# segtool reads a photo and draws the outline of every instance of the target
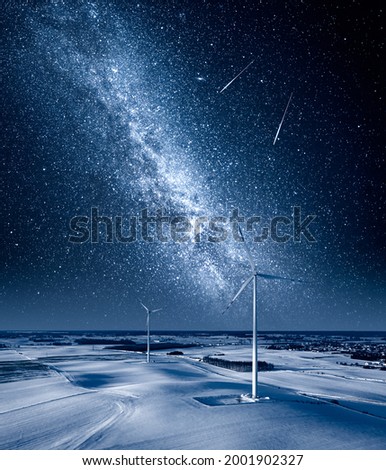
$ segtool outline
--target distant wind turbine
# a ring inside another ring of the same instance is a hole
[[[147,319],[146,323],[147,327],[147,361],[145,362],[149,363],[150,361],[150,318],[151,314],[162,310],[162,308],[157,309],[153,310],[150,310],[142,301],[138,299],[143,308],[146,310],[147,314]]]
[[[263,273],[257,271],[253,258],[249,249],[245,242],[243,234],[239,225],[239,232],[246,251],[251,268],[252,273],[242,285],[239,290],[230,302],[224,311],[223,314],[228,310],[239,296],[249,284],[253,280],[253,342],[252,365],[252,400],[258,401],[258,368],[257,325],[257,279],[258,277],[269,280],[283,280],[295,282],[302,282],[300,280]]]

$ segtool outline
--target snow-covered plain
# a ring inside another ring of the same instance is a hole
[[[310,449],[386,449],[386,371],[339,365],[348,357],[338,354],[301,351],[259,349],[260,359],[275,364],[275,370],[259,373],[259,394],[270,399],[254,403],[238,403],[237,397],[251,391],[250,373],[232,371],[204,363],[199,359],[208,354],[220,354],[229,359],[250,359],[250,344],[231,337],[219,340],[207,337],[195,348],[184,349],[184,356],[169,356],[166,351],[153,352],[151,364],[147,364],[143,353],[105,349],[104,345],[52,345],[45,343],[34,343],[19,337],[9,343],[9,349],[0,349],[0,449]]]

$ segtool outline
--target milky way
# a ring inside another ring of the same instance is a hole
[[[327,10],[318,17],[305,5],[294,6],[241,4],[227,5],[205,2],[201,6],[179,1],[167,7],[154,2],[75,2],[49,1],[7,6],[3,22],[7,56],[4,76],[6,93],[3,99],[7,204],[4,211],[6,242],[4,297],[5,327],[72,328],[140,328],[144,323],[138,295],[154,308],[163,307],[159,328],[250,328],[251,293],[245,292],[226,316],[220,314],[250,272],[242,244],[229,237],[221,243],[208,243],[209,230],[205,223],[200,243],[194,242],[194,233],[186,243],[165,242],[107,243],[101,229],[100,243],[70,244],[69,225],[72,216],[89,216],[92,206],[107,217],[122,216],[126,221],[146,207],[151,215],[162,209],[166,216],[207,217],[229,217],[235,207],[246,217],[260,216],[264,225],[275,216],[292,217],[294,207],[301,207],[303,219],[309,214],[317,216],[311,227],[316,241],[278,243],[271,239],[253,244],[253,233],[245,235],[258,267],[263,272],[305,279],[303,286],[264,281],[259,284],[259,310],[263,329],[379,328],[383,324],[384,297],[380,289],[384,264],[378,252],[382,200],[379,176],[381,152],[379,76],[374,69],[373,86],[369,86],[359,52],[365,47],[370,64],[382,44],[377,43],[378,11],[365,17],[363,29],[374,31],[365,45],[349,30],[364,13],[354,6],[344,12]],[[294,90],[294,98],[279,136],[275,135],[287,90]],[[236,76],[242,63],[254,65],[220,95],[230,76]]]

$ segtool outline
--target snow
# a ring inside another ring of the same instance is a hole
[[[0,350],[0,363],[12,366],[0,382],[0,449],[283,449],[386,449],[386,374],[382,371],[343,366],[336,363],[344,358],[336,354],[260,349],[259,359],[274,363],[275,370],[259,374],[259,393],[264,399],[254,402],[239,398],[250,393],[250,374],[219,368],[199,361],[205,354],[222,353],[226,359],[250,359],[250,345],[233,345],[229,342],[218,347],[210,346],[185,350],[182,357],[168,356],[164,350],[153,354],[151,364],[146,364],[144,354],[105,349],[101,346],[57,346],[21,344],[11,349]],[[28,360],[33,366],[29,371]]]

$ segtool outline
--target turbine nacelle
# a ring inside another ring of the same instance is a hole
[[[138,299],[139,302],[146,311],[149,314],[157,312],[162,310],[162,308],[156,309],[152,309],[154,310],[149,309],[142,301]]]

